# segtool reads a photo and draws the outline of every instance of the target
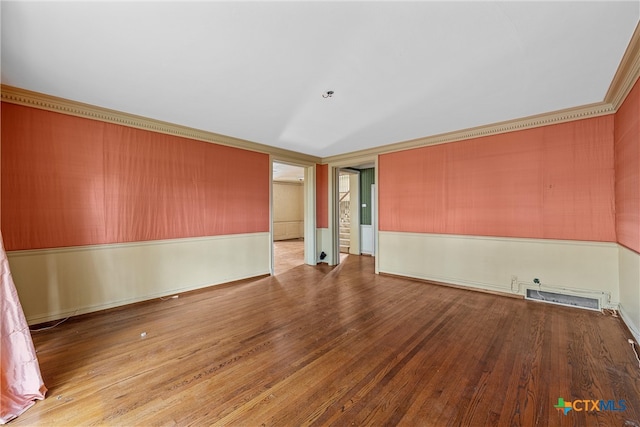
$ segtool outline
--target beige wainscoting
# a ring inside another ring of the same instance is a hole
[[[617,309],[620,301],[618,282],[618,245],[614,243],[541,239],[506,238],[416,233],[379,232],[379,272],[387,273],[511,294],[524,295],[526,287],[534,287],[533,278],[539,278],[544,290],[561,293],[563,289],[575,294],[600,299],[603,307]]]
[[[303,183],[273,181],[273,239],[277,241],[304,237],[304,188]]]
[[[620,296],[620,312],[621,316],[633,334],[637,342],[640,342],[640,288],[637,283],[640,283],[640,254],[623,246],[619,246]]]
[[[333,241],[330,229],[326,228],[316,228],[316,244],[317,262],[329,263],[333,258]],[[323,252],[327,255],[324,259],[320,259],[321,253]]]
[[[269,274],[270,258],[270,236],[268,232],[256,233],[93,246],[8,252],[8,256],[11,270],[28,322],[32,324],[113,307],[246,278]]]

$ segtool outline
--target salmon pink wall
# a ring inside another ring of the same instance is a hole
[[[640,190],[640,81],[636,81],[634,86],[615,115],[615,158],[616,180],[615,184],[616,198],[616,223],[618,243],[622,246],[619,251],[619,283],[620,301],[619,310],[622,318],[635,337],[636,341],[640,340]]]
[[[389,231],[599,241],[615,242],[614,179],[614,115],[589,119],[380,155],[379,160],[379,226],[381,231]]]
[[[615,116],[615,160],[616,180],[615,184],[616,198],[616,225],[618,242],[630,249],[640,253],[640,83],[636,82],[634,87],[618,110]]]
[[[1,186],[2,228],[7,250],[44,248],[259,232],[269,232],[269,157],[265,154],[223,146],[11,104],[2,103]]]
[[[317,228],[328,228],[328,165],[318,165],[316,167],[316,224]]]

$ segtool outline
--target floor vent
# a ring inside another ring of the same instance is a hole
[[[541,301],[556,304],[573,307],[583,308],[593,310],[600,310],[600,300],[596,298],[592,298],[556,293],[552,292],[540,291],[536,289],[526,289],[526,299]]]

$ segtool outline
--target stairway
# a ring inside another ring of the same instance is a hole
[[[350,245],[350,223],[346,222],[345,223],[341,222],[339,232],[339,244],[341,253],[349,253]]]

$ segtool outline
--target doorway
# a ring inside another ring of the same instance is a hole
[[[333,240],[333,255],[332,260],[334,264],[340,264],[348,255],[362,255],[375,257],[376,252],[377,218],[376,196],[377,192],[375,184],[377,158],[353,165],[334,165],[332,173],[333,178],[331,204],[332,219],[331,223]]]
[[[360,255],[360,219],[359,204],[360,200],[359,193],[359,171],[350,169],[343,169],[339,170],[338,189],[339,241],[339,253],[346,254]]]
[[[314,206],[315,194],[313,187],[315,183],[315,171],[313,166],[305,166],[279,161],[272,161],[272,184],[271,189],[272,209],[271,216],[272,220],[271,269],[272,274],[280,274],[293,268],[315,260],[315,224],[314,217],[315,211],[311,208]]]

